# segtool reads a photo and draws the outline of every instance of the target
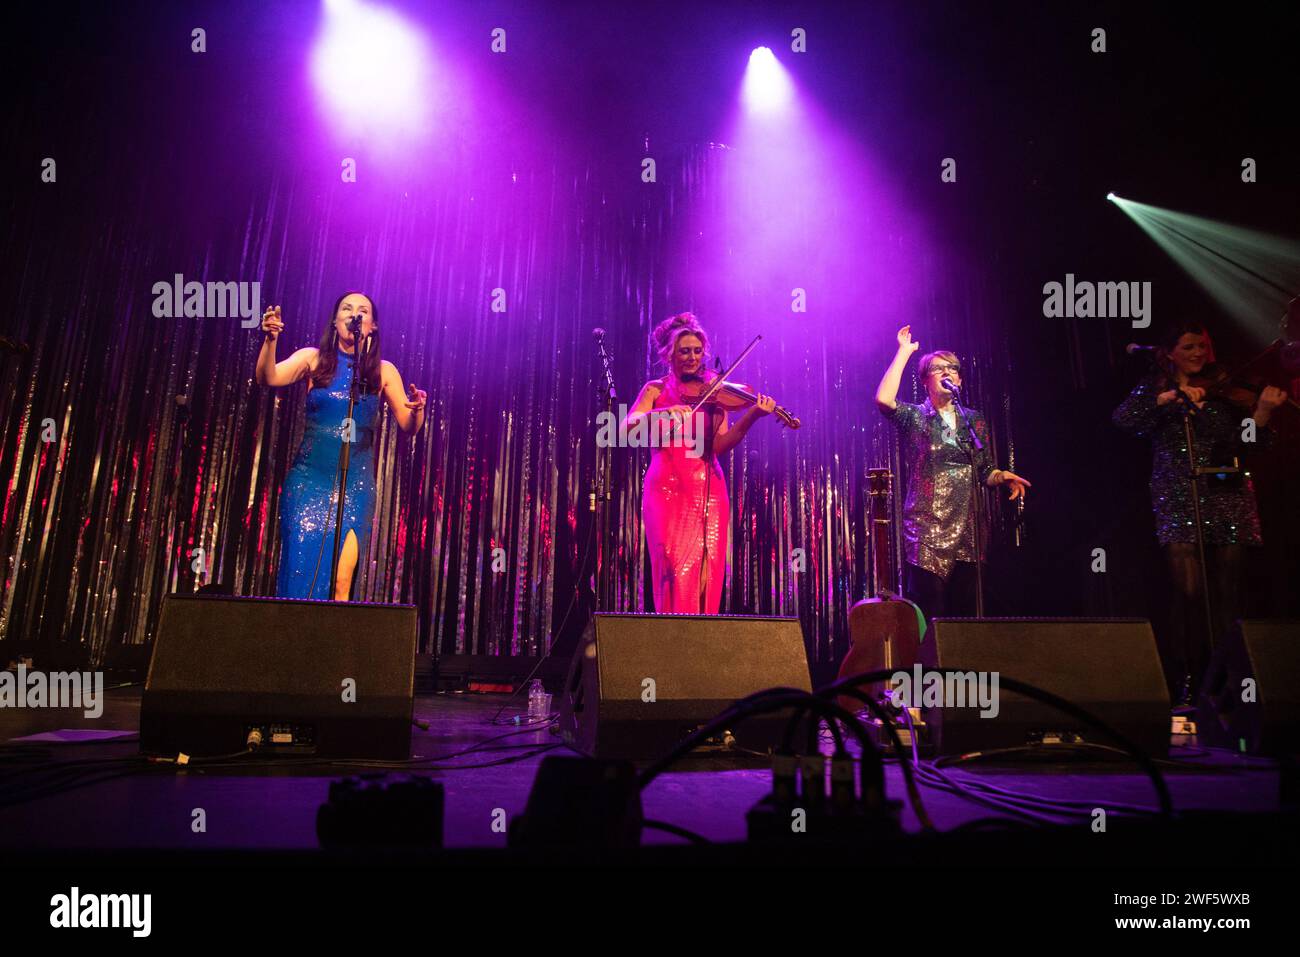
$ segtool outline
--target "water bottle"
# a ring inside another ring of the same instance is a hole
[[[545,694],[541,680],[535,678],[530,682],[528,697],[528,723],[540,722],[545,720],[550,703],[544,699],[550,698]]]

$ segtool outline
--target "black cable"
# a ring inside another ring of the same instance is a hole
[[[1174,815],[1172,799],[1164,778],[1153,760],[1134,743],[1090,712],[1050,692],[1004,675],[999,675],[999,684],[1011,690],[1049,705],[1071,717],[1093,727],[1114,740],[1132,757],[1152,781],[1160,803],[1160,813],[1168,819]],[[843,678],[821,690],[819,694],[832,695],[842,693],[845,688],[890,679],[898,669],[881,669]],[[925,672],[947,675],[973,672],[977,669],[962,669],[948,665],[940,668],[926,668]]]
[[[807,695],[811,693],[787,686],[778,686],[757,692],[737,701],[721,714],[725,715],[749,703],[758,701],[771,697]],[[787,752],[793,749],[793,732],[804,712],[796,709],[792,714],[787,725],[783,747]],[[845,743],[838,725],[828,721],[827,726],[835,742],[837,751],[845,751]]]
[[[762,714],[783,710],[788,707],[817,709],[827,716],[843,720],[861,743],[864,760],[869,753],[878,756],[878,751],[866,730],[852,713],[809,692],[791,688],[792,694],[780,695],[765,691],[741,700],[686,738],[668,754],[644,770],[639,777],[639,787],[642,791],[660,774],[686,754],[693,750],[715,733],[734,723]]]
[[[504,739],[525,734],[533,734],[554,722],[556,715],[550,715],[546,722],[533,725],[529,727],[489,737],[460,750],[448,754],[422,758],[412,758],[407,760],[412,763],[421,763],[435,761],[444,761],[485,750],[491,750],[485,746]],[[533,742],[525,745],[519,745],[514,747],[533,747]]]
[[[666,822],[656,820],[646,819],[642,821],[642,827],[663,831],[686,839],[695,845],[706,845],[714,843],[706,837],[688,829]]]
[[[139,773],[187,770],[192,766],[163,763],[143,763],[131,767],[114,769],[107,773],[94,775],[86,774],[79,779],[43,782],[17,794],[0,794],[0,808],[13,806],[44,797],[50,797],[83,787]],[[448,771],[487,768],[521,761],[561,747],[558,743],[535,748],[527,753],[475,764],[419,766],[413,770]],[[339,761],[322,762],[309,760],[296,763],[315,766],[408,769],[408,765],[399,762]],[[248,762],[227,761],[219,764],[200,766],[202,770],[233,767],[249,767]],[[258,766],[266,767],[270,762]]]
[[[875,758],[874,767],[883,781],[883,767],[878,750],[860,721],[850,712],[812,693],[793,688],[775,688],[758,692],[739,701],[692,734],[667,755],[645,770],[639,777],[639,790],[644,790],[657,776],[716,732],[733,723],[761,714],[792,707],[797,710],[786,730],[791,728],[805,710],[824,714],[837,742],[837,754],[847,754],[835,724],[836,720],[843,721],[859,740],[861,751],[860,759],[863,799],[867,796],[867,764],[871,757]],[[646,824],[691,838],[691,832],[655,820]]]
[[[1102,752],[1128,758],[1127,752],[1111,746],[1088,742],[1027,745],[1019,747],[995,749],[959,755],[952,755],[940,758],[933,762],[934,767],[952,767],[959,764],[1006,757],[1016,754],[1039,752],[1046,758],[1058,752]],[[1277,766],[1254,765],[1237,768],[1227,768],[1212,764],[1195,764],[1162,759],[1152,759],[1155,764],[1191,770],[1257,772],[1270,772],[1278,770]],[[1150,813],[1151,809],[1133,805],[1107,805],[1137,810]],[[978,782],[982,786],[1008,793],[1017,793],[995,788],[986,782]],[[1088,802],[1067,802],[1053,802],[1084,805]]]
[[[13,792],[0,791],[0,807],[10,807],[43,797],[52,796],[86,786],[122,777],[164,769],[159,765],[137,764],[129,767],[110,768],[100,769],[104,773],[83,772],[71,776],[64,774],[55,776],[49,780],[35,782],[22,789],[17,789]]]
[[[6,779],[27,773],[37,772],[49,768],[57,768],[64,769],[78,767],[85,767],[104,766],[121,763],[135,763],[140,757],[137,753],[118,757],[106,757],[76,759],[55,764],[33,764],[14,771],[6,771],[0,775],[0,784]]]
[[[806,714],[809,723],[806,744],[809,754],[818,753],[819,728],[822,716],[819,712],[798,710],[792,713],[787,723],[782,743],[783,750],[787,753],[793,753],[794,734],[800,721]],[[748,701],[757,700],[770,695],[785,695],[797,693],[797,689],[779,687],[759,692],[741,700]],[[827,720],[827,728],[835,742],[836,752],[845,752],[845,744],[838,725]]]
[[[260,758],[256,761],[242,760],[254,755],[252,750],[223,755],[191,758],[188,764],[177,764],[174,758],[162,758],[137,754],[113,758],[87,758],[53,764],[39,763],[0,774],[0,808],[138,772],[188,769],[217,770],[231,768],[318,767],[325,766],[376,767],[417,770],[449,770],[492,766],[526,758],[559,746],[548,745],[538,748],[532,743],[497,749],[485,746],[512,736],[535,733],[541,725],[490,737],[461,750],[442,755],[396,762],[356,761],[332,761],[313,755],[282,755]],[[497,750],[515,750],[522,748],[532,749],[530,753],[480,765],[436,765],[441,762],[471,754]],[[13,782],[19,775],[43,773],[45,777],[26,782]],[[34,752],[33,757],[49,758],[49,751]]]
[[[922,772],[941,776],[945,783],[964,789],[974,790],[998,799],[1003,799],[1020,805],[1043,808],[1051,813],[1085,816],[1100,805],[1098,801],[1082,801],[1050,798],[1003,788],[984,781],[956,781],[944,774],[935,763],[928,767],[922,766]],[[1143,815],[1152,815],[1160,813],[1157,809],[1130,804],[1107,801],[1104,805],[1108,810]]]
[[[1034,820],[1045,820],[1035,811],[1041,809],[1048,813],[1063,816],[1086,814],[1096,806],[1091,802],[1054,801],[1001,788],[981,782],[960,783],[939,771],[947,759],[935,762],[935,768],[928,769],[920,763],[916,745],[916,732],[909,712],[905,710],[904,714],[911,733],[912,743],[912,763],[927,786],[938,787],[980,803],[1002,809],[1009,813],[1031,815]],[[1144,814],[1153,813],[1151,809],[1133,805],[1117,805],[1110,803],[1108,810]],[[1017,748],[1000,749],[982,754],[1005,754],[1028,751],[1041,745]],[[1093,747],[1129,756],[1125,751],[1094,744]],[[902,767],[906,775],[908,767],[905,761]],[[979,791],[978,796],[968,792]]]
[[[1014,818],[998,816],[979,818],[967,821],[948,829],[946,833],[956,833],[994,828],[1021,829],[1032,829],[1032,825],[1022,820]]]
[[[1033,809],[1023,807],[1018,804],[991,796],[975,793],[950,779],[940,771],[928,770],[921,766],[921,782],[927,786],[945,790],[963,797],[970,801],[992,809],[1036,822],[1055,825],[1059,823],[1047,814]],[[939,778],[938,783],[930,778],[931,774]],[[1057,816],[1073,816],[1061,811]]]
[[[424,765],[413,768],[413,770],[432,771],[450,771],[489,768],[517,762],[563,747],[559,742],[538,747],[524,754],[514,755],[492,761],[475,764],[449,765]],[[378,767],[396,770],[411,769],[408,765],[397,763],[390,765],[380,762],[355,762],[335,761],[329,762],[329,766],[347,767],[352,766],[370,768]]]
[[[0,775],[0,806],[6,806],[93,783],[160,767],[187,767],[171,759],[160,759],[137,755],[119,757],[80,759],[64,762],[35,764]],[[208,761],[220,760],[229,756],[215,756],[211,758],[191,759],[194,764],[203,764]],[[32,780],[22,780],[21,775],[43,775]]]
[[[900,769],[903,775],[910,804],[921,825],[923,830],[934,830],[935,826],[924,805],[916,780],[912,763],[908,761],[909,754],[905,749],[894,723],[890,716],[871,696],[858,687],[854,687],[843,692],[862,701],[887,731],[900,761]],[[913,728],[910,734],[912,745],[912,752],[910,756],[915,761],[915,732]],[[908,720],[910,725],[910,712]]]
[[[342,759],[323,758],[315,755],[286,755],[258,760],[255,766],[260,767],[315,765],[320,766],[347,765],[357,767],[381,767],[393,769],[408,768],[418,770],[429,763],[446,761],[476,753],[497,750],[486,746],[510,737],[536,733],[543,725],[539,724],[531,727],[488,737],[462,749],[445,754],[396,760]],[[501,750],[538,747],[535,742],[498,749]],[[238,766],[249,766],[250,762],[238,762]]]

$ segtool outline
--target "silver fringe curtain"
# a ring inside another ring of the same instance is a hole
[[[722,303],[706,278],[677,270],[692,216],[715,205],[733,156],[703,146],[661,166],[657,189],[610,190],[594,169],[524,168],[486,189],[456,183],[420,194],[319,182],[302,173],[221,196],[188,218],[143,201],[144,187],[124,188],[89,208],[15,204],[3,254],[20,268],[13,333],[31,352],[5,355],[1,401],[0,634],[77,646],[99,662],[113,644],[146,642],[154,637],[162,595],[216,582],[238,595],[271,595],[278,558],[278,490],[301,433],[305,386],[271,392],[252,381],[261,333],[232,319],[155,319],[152,284],[173,279],[261,282],[262,303],[284,306],[280,355],[317,341],[334,298],[345,289],[364,289],[378,302],[383,355],[429,394],[427,426],[416,438],[401,434],[386,416],[378,453],[379,505],[355,586],[358,600],[415,603],[420,609],[421,651],[537,655],[589,614],[591,515],[586,506],[593,464],[597,374],[591,327],[608,329],[621,399],[629,403],[654,368],[647,340],[654,324],[675,310],[697,311],[724,362],[761,331],[766,339],[737,377],[773,395],[804,420],[798,433],[761,421],[725,464],[732,503],[733,541],[724,612],[799,616],[815,660],[832,660],[846,649],[848,608],[864,595],[869,557],[866,469],[896,462],[891,436],[871,400],[899,324],[923,320],[964,354],[976,405],[994,422],[1003,465],[1011,402],[1001,325],[980,310],[996,298],[975,277],[926,251],[882,245],[880,255],[923,258],[924,314],[863,314],[861,303],[841,302],[822,316],[823,328],[853,329],[861,343],[766,324],[772,306],[756,295]],[[640,480],[649,452],[618,450],[609,567],[617,610],[651,611],[640,512]],[[504,289],[506,312],[491,310],[494,289]]]

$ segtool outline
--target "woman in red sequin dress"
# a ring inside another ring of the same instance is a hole
[[[706,391],[715,374],[705,370],[709,339],[692,313],[681,313],[662,322],[653,332],[654,345],[667,371],[663,378],[646,382],[623,424],[630,434],[636,429],[657,430],[651,461],[643,482],[643,518],[652,567],[654,610],[658,613],[719,614],[728,557],[730,506],[725,479],[717,458],[738,444],[756,420],[773,412],[775,401],[764,395],[734,423],[729,423],[727,412],[711,402],[692,416],[690,393]]]

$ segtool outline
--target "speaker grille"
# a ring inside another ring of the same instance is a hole
[[[141,750],[155,753],[224,754],[243,750],[249,729],[288,728],[290,745],[308,748],[320,756],[398,758],[409,755],[417,629],[416,607],[209,596],[167,596],[141,702]]]

